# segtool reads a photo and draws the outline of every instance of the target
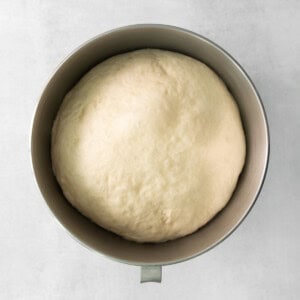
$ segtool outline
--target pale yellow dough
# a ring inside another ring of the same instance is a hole
[[[237,105],[224,84],[216,74],[204,64],[192,58],[173,52],[150,49],[146,49],[115,56],[98,65],[85,75],[66,96],[56,118],[52,132],[52,159],[54,172],[66,198],[83,214],[99,225],[128,239],[140,242],[159,242],[179,238],[195,231],[206,223],[227,204],[234,190],[245,159],[245,138]]]

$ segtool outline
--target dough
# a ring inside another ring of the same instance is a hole
[[[245,159],[245,138],[239,113],[236,103],[224,84],[214,72],[204,64],[187,56],[173,52],[151,49],[144,49],[112,57],[95,67],[85,75],[65,97],[55,120],[52,132],[52,156],[53,170],[65,196],[71,204],[83,214],[99,225],[128,239],[140,242],[160,242],[178,238],[194,232],[214,217],[228,202],[234,190]]]

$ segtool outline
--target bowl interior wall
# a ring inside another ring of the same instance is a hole
[[[93,249],[113,258],[135,264],[166,264],[186,259],[201,253],[212,247],[228,235],[239,223],[244,217],[254,202],[264,177],[268,154],[268,137],[266,124],[263,111],[257,95],[249,80],[232,59],[212,43],[191,33],[171,27],[149,26],[139,26],[120,29],[98,37],[86,44],[69,57],[59,68],[49,82],[43,93],[36,111],[33,125],[31,150],[34,169],[37,181],[41,191],[50,209],[67,230],[81,242]],[[52,171],[50,155],[50,135],[53,121],[64,96],[88,70],[108,57],[121,53],[142,48],[156,48],[170,50],[189,55],[207,64],[220,75],[235,98],[239,106],[247,141],[247,157],[245,166],[237,187],[228,205],[210,222],[204,227],[192,234],[183,238],[159,244],[140,244],[127,241],[97,226],[84,217],[66,201],[56,181]]]

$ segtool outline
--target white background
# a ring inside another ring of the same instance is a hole
[[[300,1],[258,1],[170,1],[163,0],[139,1],[18,1],[0,0],[0,221],[0,299],[7,299],[300,299],[300,159],[300,97]],[[271,156],[268,174],[263,190],[254,208],[246,220],[232,236],[210,252],[187,262],[163,268],[163,284],[139,284],[139,269],[111,261],[84,248],[72,239],[55,220],[48,210],[34,182],[30,164],[29,147],[30,124],[35,105],[50,74],[66,55],[81,43],[102,32],[120,26],[135,23],[164,23],[187,28],[208,37],[229,51],[248,71],[261,94],[269,120],[271,133]]]

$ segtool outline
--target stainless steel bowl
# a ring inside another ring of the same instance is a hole
[[[181,262],[199,255],[217,245],[233,232],[245,217],[253,205],[260,191],[266,174],[269,152],[269,136],[266,118],[260,98],[250,78],[242,68],[228,53],[211,41],[195,33],[175,27],[162,25],[134,25],[116,29],[100,35],[88,41],[73,52],[58,68],[49,81],[43,92],[36,109],[32,127],[31,152],[32,162],[37,183],[46,202],[56,218],[75,238],[85,246],[120,262],[142,266],[142,281],[161,281],[161,266]],[[50,153],[50,135],[54,118],[65,95],[88,70],[105,59],[117,54],[141,48],[157,48],[170,50],[188,55],[205,63],[217,72],[224,81],[238,103],[246,135],[247,149],[246,163],[233,196],[226,207],[210,222],[204,227],[192,234],[179,239],[158,244],[141,244],[128,241],[94,224],[74,209],[64,197],[52,171]]]

